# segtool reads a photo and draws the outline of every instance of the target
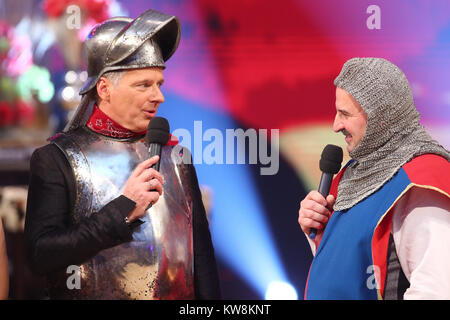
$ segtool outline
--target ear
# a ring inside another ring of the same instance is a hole
[[[111,83],[108,79],[104,77],[100,77],[96,85],[97,93],[100,100],[105,100],[103,101],[109,102],[110,100],[110,95]]]

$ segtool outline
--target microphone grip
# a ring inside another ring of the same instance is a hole
[[[160,168],[161,152],[162,148],[161,144],[155,143],[151,143],[149,146],[148,153],[149,151],[149,158],[154,157],[152,156],[158,155],[160,159],[154,164],[150,167],[158,171],[160,170]],[[152,207],[153,203],[151,202],[147,208],[146,210],[150,209]],[[156,190],[151,190],[154,191]]]
[[[160,144],[155,143],[151,143],[148,150],[149,152],[149,156],[150,158],[157,155],[161,158],[161,152],[162,148]],[[160,160],[162,159],[159,159],[158,162],[151,166],[151,168],[156,169],[154,170],[159,171],[160,167]]]
[[[333,174],[323,172],[321,178],[319,185],[318,191],[325,199],[329,194],[329,192],[330,190],[333,177]]]
[[[333,173],[327,173],[323,172],[321,178],[319,185],[318,191],[325,199],[328,195],[330,190],[333,177]],[[314,240],[318,231],[314,228],[311,228],[309,235],[309,238]]]

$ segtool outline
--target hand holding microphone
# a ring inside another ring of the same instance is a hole
[[[298,221],[304,233],[309,234],[310,239],[315,239],[317,229],[323,229],[328,221],[335,200],[334,196],[329,195],[333,175],[339,172],[343,157],[343,153],[340,147],[333,145],[327,145],[323,150],[319,164],[322,174],[319,186],[318,191],[311,191],[301,202]]]
[[[163,177],[159,172],[162,147],[167,144],[170,138],[170,130],[169,125],[166,119],[161,117],[155,117],[150,122],[146,136],[146,141],[149,146],[149,159],[142,162],[137,166],[126,183],[124,190],[123,195],[134,201],[136,205],[135,209],[131,212],[127,219],[131,222],[143,216],[152,205],[158,201],[160,195],[162,194],[164,181]]]

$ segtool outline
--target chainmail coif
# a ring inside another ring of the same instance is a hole
[[[415,106],[407,78],[399,68],[385,59],[377,58],[353,58],[345,63],[340,73],[334,82],[335,85],[349,92],[360,104],[367,115],[367,124],[366,131],[361,141],[350,154],[351,158],[355,160],[347,168],[339,184],[336,202],[333,210],[340,211],[349,209],[378,190],[398,172],[401,166],[417,156],[430,153],[442,156],[448,160],[450,159],[450,153],[437,142],[431,138],[419,123],[420,115]]]

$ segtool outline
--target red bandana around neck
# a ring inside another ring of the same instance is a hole
[[[146,132],[135,133],[123,127],[119,124],[106,115],[97,105],[94,105],[94,109],[91,115],[86,124],[86,126],[95,132],[109,137],[118,138],[136,138],[145,135]]]
[[[123,127],[109,117],[95,104],[94,109],[90,117],[86,123],[86,126],[95,132],[109,137],[118,138],[136,138],[143,137],[146,133],[146,131],[137,133],[129,130]],[[174,136],[170,134],[170,138],[167,144],[169,146],[173,146],[178,144],[178,139]]]

